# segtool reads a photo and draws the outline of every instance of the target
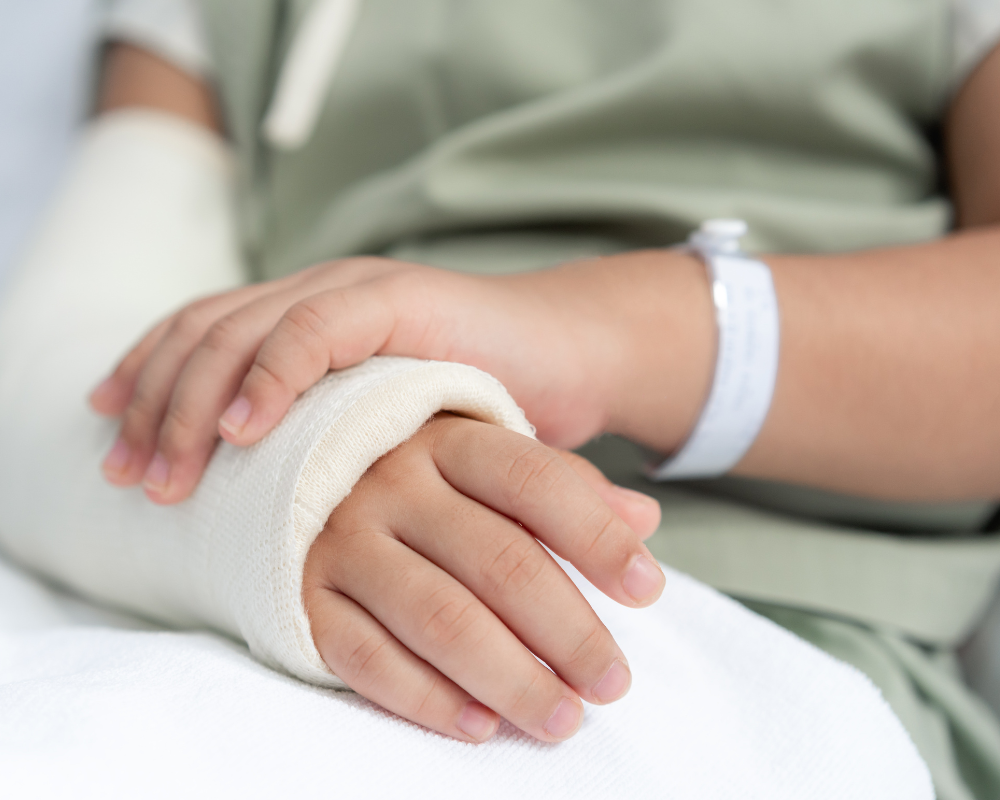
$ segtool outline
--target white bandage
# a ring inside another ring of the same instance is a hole
[[[689,247],[704,260],[709,273],[718,329],[717,357],[713,383],[708,400],[690,436],[679,452],[667,461],[649,468],[648,474],[654,481],[723,475],[739,462],[757,437],[769,410],[776,380],[779,354],[779,316],[776,296],[769,268],[739,251],[739,240],[746,232],[746,224],[740,220],[709,220],[690,238]]]
[[[76,162],[0,308],[0,544],[19,561],[91,597],[179,626],[209,626],[246,641],[258,658],[315,684],[342,686],[316,652],[302,598],[302,575],[306,554],[331,513],[372,462],[410,437],[435,412],[446,409],[532,435],[522,413],[495,379],[468,366],[394,358],[376,358],[328,376],[299,399],[279,426],[259,444],[244,449],[221,443],[193,497],[175,506],[155,506],[138,489],[119,490],[105,483],[98,466],[117,433],[118,422],[100,419],[86,408],[86,394],[146,328],[193,297],[239,285],[243,281],[229,193],[229,161],[224,143],[205,130],[156,112],[130,111],[114,113],[92,124],[84,135]]]

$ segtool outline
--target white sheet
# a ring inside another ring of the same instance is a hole
[[[243,646],[212,634],[172,632],[74,600],[0,561],[0,784],[8,798],[340,797],[621,798],[653,797],[683,799],[932,798],[928,774],[896,720],[866,679],[708,588],[671,571],[662,601],[639,613],[616,606],[575,576],[626,652],[635,675],[632,692],[610,707],[589,707],[582,731],[562,745],[541,745],[505,724],[494,741],[478,747],[453,741],[400,720],[355,695],[312,687],[256,664]]]

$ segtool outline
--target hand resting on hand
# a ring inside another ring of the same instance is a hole
[[[570,449],[609,429],[628,436],[630,427],[652,417],[666,441],[656,441],[667,451],[684,439],[698,412],[708,384],[714,339],[703,269],[695,259],[683,254],[640,253],[572,264],[540,272],[500,277],[472,276],[380,258],[358,258],[325,263],[276,281],[250,286],[192,303],[151,330],[90,398],[99,413],[123,415],[121,434],[103,466],[108,480],[121,487],[143,483],[149,498],[160,503],[179,502],[195,489],[219,436],[240,447],[259,441],[281,420],[297,397],[331,370],[349,367],[373,355],[398,355],[475,365],[501,381],[536,428],[541,442]],[[681,392],[682,370],[668,360],[676,356],[704,366],[703,389]],[[691,295],[679,311],[664,304],[662,298]],[[648,368],[653,352],[658,368]]]
[[[332,515],[306,558],[303,594],[317,649],[335,674],[360,693],[404,717],[451,736],[473,742],[485,741],[497,730],[500,715],[540,740],[559,741],[573,735],[583,718],[582,700],[607,704],[625,695],[632,680],[624,654],[574,584],[539,541],[574,565],[606,595],[629,607],[650,605],[662,592],[664,576],[639,538],[587,483],[597,486],[642,533],[652,533],[660,519],[656,503],[639,501],[605,481],[590,463],[569,453],[566,457],[522,435],[495,426],[441,413],[407,442],[377,461]]]

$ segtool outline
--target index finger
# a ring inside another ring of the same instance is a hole
[[[571,562],[594,585],[612,599],[627,606],[646,607],[661,595],[666,580],[657,562],[636,533],[615,514],[557,452],[532,439],[493,425],[475,426],[475,430],[441,425],[432,445],[432,455],[441,474],[455,489],[521,524],[559,556]],[[485,461],[477,454],[492,453],[493,457]],[[469,436],[480,437],[480,442],[471,442]]]

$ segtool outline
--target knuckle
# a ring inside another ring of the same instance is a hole
[[[390,667],[394,659],[391,650],[391,638],[380,632],[371,634],[358,643],[347,656],[338,672],[338,676],[353,688],[361,691],[376,684],[378,680]]]
[[[610,637],[601,624],[595,623],[590,626],[581,639],[564,661],[564,667],[572,670],[576,670],[585,665],[597,655],[602,654],[604,650],[610,649],[608,646]]]
[[[419,700],[419,702],[412,703],[408,716],[413,719],[424,719],[431,715],[439,713],[440,707],[439,702],[445,688],[444,677],[438,674],[433,679],[427,690]]]
[[[379,279],[380,287],[385,289],[384,296],[388,298],[400,309],[413,308],[430,308],[434,306],[435,300],[441,297],[441,293],[449,274],[430,268],[417,265],[411,267],[390,272]]]
[[[179,312],[171,325],[171,333],[181,339],[193,341],[199,340],[213,321],[208,302],[200,301],[191,304]]]
[[[544,679],[541,666],[536,669],[532,670],[530,677],[512,693],[505,704],[506,710],[504,714],[507,718],[522,719],[531,718],[537,711],[539,695],[544,694],[544,687],[539,685]]]
[[[324,344],[326,339],[327,326],[324,313],[317,309],[310,298],[299,302],[292,306],[286,313],[283,321],[296,337],[303,340],[307,343],[317,341]]]
[[[277,359],[273,367],[271,359],[261,352],[250,369],[247,376],[246,383],[258,390],[269,391],[277,390],[283,393],[297,395],[297,391],[284,376],[281,361]]]
[[[198,433],[197,421],[188,410],[179,404],[172,404],[168,409],[160,429],[159,448],[166,456],[177,455],[187,450],[193,445]]]
[[[477,601],[454,587],[448,586],[433,593],[424,602],[424,621],[421,629],[422,639],[437,649],[452,648],[462,640],[470,638],[477,626]]]
[[[122,436],[132,443],[147,443],[153,438],[152,431],[158,424],[162,415],[162,403],[157,395],[142,386],[140,382],[133,395],[131,402],[123,414],[122,429]]]
[[[344,585],[346,581],[370,560],[372,540],[376,537],[380,537],[383,532],[358,510],[350,508],[346,500],[330,516],[313,545],[316,555],[311,549],[306,565],[312,580],[321,582],[335,589]]]
[[[330,366],[331,334],[325,319],[327,315],[334,318],[338,316],[336,295],[340,292],[326,295],[322,302],[315,298],[302,301],[289,308],[258,354],[258,361],[275,361],[272,371],[279,372],[286,368],[295,371],[305,370],[320,375]]]
[[[410,268],[389,273],[381,278],[389,290],[398,292],[405,297],[418,296],[427,291],[430,285],[431,275],[429,271],[418,268]]]
[[[515,596],[522,594],[538,582],[546,566],[547,559],[539,546],[525,535],[507,543],[483,568],[483,576],[496,594]]]
[[[210,325],[202,340],[202,346],[214,352],[227,353],[238,351],[246,340],[244,326],[236,315],[228,315],[217,320]]]
[[[529,490],[540,495],[547,495],[563,477],[567,467],[557,454],[544,448],[532,446],[527,446],[512,458],[505,483],[505,489],[508,501],[512,507],[520,507],[525,501]]]
[[[591,556],[602,551],[612,551],[623,556],[626,549],[623,533],[623,525],[609,508],[602,503],[596,503],[583,522],[581,529],[588,532],[586,545],[583,552],[585,556]]]
[[[366,255],[344,257],[338,264],[340,271],[349,274],[352,278],[361,279],[384,272],[391,261],[382,257]]]
[[[412,499],[431,490],[433,486],[420,474],[417,460],[413,458],[412,447],[407,447],[407,442],[383,455],[369,467],[362,479],[368,487],[377,486],[379,490],[388,496]]]

